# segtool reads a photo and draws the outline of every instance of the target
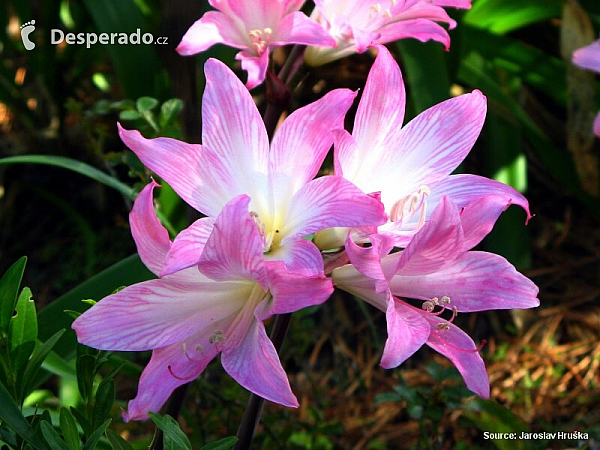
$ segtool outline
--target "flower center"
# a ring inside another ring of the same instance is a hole
[[[255,53],[259,56],[263,54],[267,48],[270,42],[272,33],[273,33],[272,29],[266,26],[263,30],[257,29],[252,30],[248,33],[251,40],[251,45],[254,49]]]
[[[274,250],[278,248],[281,242],[282,238],[282,234],[280,231],[279,227],[272,226],[268,227],[266,225],[260,218],[259,214],[255,211],[250,211],[250,215],[256,223],[259,230],[262,236],[263,242],[263,253],[267,253]]]
[[[390,213],[390,220],[400,226],[408,222],[418,213],[418,221],[415,227],[415,231],[419,230],[425,222],[427,210],[427,203],[426,199],[430,194],[431,192],[427,185],[423,185],[415,192],[399,199],[393,204]]]

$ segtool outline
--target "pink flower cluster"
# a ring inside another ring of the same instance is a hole
[[[363,53],[370,45],[386,43],[405,38],[414,38],[421,41],[434,40],[442,43],[448,49],[451,41],[446,30],[436,22],[446,23],[453,29],[456,25],[442,7],[470,8],[472,0],[385,0],[381,3],[370,0],[316,0],[311,19],[299,11],[305,0],[209,0],[210,5],[217,10],[207,12],[187,31],[177,49],[181,55],[191,55],[201,52],[218,43],[241,49],[236,57],[248,73],[247,88],[252,89],[264,81],[268,65],[270,49],[289,44],[301,44],[309,46],[305,55],[308,65],[320,65],[344,57],[356,52]]]
[[[387,336],[381,366],[395,368],[425,344],[451,359],[470,389],[482,397],[489,397],[489,381],[477,346],[453,321],[457,314],[471,311],[536,307],[538,288],[501,256],[472,250],[491,229],[499,216],[511,203],[522,207],[530,218],[528,202],[519,192],[501,183],[473,175],[450,175],[472,148],[482,128],[486,112],[486,98],[478,90],[435,105],[404,125],[405,91],[400,69],[387,49],[380,45],[359,103],[352,132],[344,131],[344,119],[357,93],[339,88],[288,116],[269,143],[264,124],[248,90],[224,64],[211,58],[205,65],[206,87],[202,102],[202,144],[191,144],[168,138],[147,139],[135,130],[118,129],[123,141],[145,165],[167,182],[189,205],[205,215],[171,241],[155,214],[152,195],[156,182],[145,187],[136,200],[130,216],[131,230],[142,261],[159,278],[133,285],[103,299],[72,324],[81,343],[100,349],[131,351],[152,350],[152,358],[142,374],[137,397],[129,403],[125,418],[138,420],[159,409],[175,388],[196,378],[219,353],[223,368],[242,386],[265,399],[289,406],[299,406],[263,322],[271,317],[325,302],[336,287],[359,297],[387,314]],[[250,12],[243,1],[212,0],[211,4],[220,11],[207,14],[190,29],[179,50],[191,48],[192,37],[205,33],[215,42],[248,42],[247,25],[272,37],[262,49],[258,31],[241,53],[241,58],[262,58],[271,43],[300,42],[310,20],[297,11],[302,1],[260,1],[261,13]],[[391,2],[390,15],[406,10],[431,13],[426,20],[441,20],[439,5],[465,7],[466,1],[406,1]],[[356,25],[353,45],[359,48],[395,35],[382,32],[368,41]],[[334,175],[316,177],[332,144],[334,148]],[[359,12],[358,2],[346,1],[348,21]],[[334,2],[316,1],[320,14],[325,14]],[[331,18],[329,25],[342,23]]]

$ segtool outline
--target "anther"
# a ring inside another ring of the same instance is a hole
[[[227,339],[222,330],[216,330],[209,338],[209,343],[214,344],[220,344],[224,343]]]
[[[432,313],[437,305],[439,304],[439,300],[436,296],[431,299],[432,300],[426,301],[422,304],[422,309],[428,312]]]

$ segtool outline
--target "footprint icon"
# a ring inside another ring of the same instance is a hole
[[[31,50],[35,48],[35,44],[29,39],[29,35],[35,30],[35,20],[30,20],[32,21],[27,22],[20,26],[21,30],[21,34],[22,40],[26,50]]]

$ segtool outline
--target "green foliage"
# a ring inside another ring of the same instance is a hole
[[[150,412],[149,415],[151,419],[163,433],[163,447],[167,450],[192,450],[191,443],[185,434],[181,429],[177,421],[170,416],[169,415],[161,416],[155,413]]]
[[[528,427],[523,423],[521,419],[502,406],[492,401],[480,399],[473,399],[465,405],[464,413],[481,431],[505,433],[516,432],[519,436],[521,432],[528,431]],[[529,444],[522,440],[492,439],[497,448],[501,450],[508,450],[515,449],[519,450],[529,448]]]
[[[233,447],[238,440],[237,437],[230,436],[211,443],[209,443],[200,448],[202,450],[228,450]]]
[[[99,170],[82,162],[64,157],[48,155],[25,155],[10,157],[0,159],[0,166],[4,165],[19,164],[41,164],[60,167],[79,173],[117,190],[127,198],[134,199],[137,194],[132,188]]]
[[[473,6],[464,16],[464,22],[471,25],[487,29],[493,33],[500,34],[504,34],[529,25],[556,17],[561,15],[562,1],[558,0],[521,0],[517,1],[495,0],[478,0],[473,2]]]
[[[149,137],[163,136],[176,137],[181,137],[179,126],[176,121],[177,117],[183,108],[183,102],[179,99],[174,98],[168,100],[161,104],[158,99],[146,96],[138,98],[134,105],[130,103],[123,104],[124,107],[120,110],[119,115],[120,120],[132,122],[133,126]],[[158,113],[154,111],[160,106]]]
[[[9,268],[0,280],[0,330],[2,333],[2,338],[8,334],[9,325],[18,299],[17,295],[25,267],[26,263],[26,257],[22,257]]]
[[[570,96],[565,84],[568,63],[560,58],[548,36],[536,36],[540,28],[550,29],[550,38],[556,37],[563,2],[558,0],[474,0],[470,11],[450,13],[458,19],[458,27],[451,31],[452,47],[448,53],[438,44],[404,40],[390,45],[398,54],[407,87],[409,117],[463,90],[481,89],[488,98],[488,118],[476,152],[482,174],[510,184],[522,192],[531,187],[526,149],[535,157],[535,170],[548,173],[559,188],[600,216],[597,200],[584,193],[572,157],[523,100],[532,94],[543,98],[542,113],[550,113],[562,120]],[[76,46],[52,47],[41,41],[35,52],[24,53],[20,39],[9,38],[6,27],[0,27],[3,62],[0,66],[0,101],[10,110],[15,128],[37,139],[0,161],[0,167],[33,164],[64,168],[116,190],[128,205],[151,175],[132,152],[125,149],[114,133],[117,116],[127,128],[139,129],[146,137],[182,137],[179,118],[184,102],[169,97],[167,75],[154,46],[114,46],[83,51]],[[11,448],[90,450],[94,448],[125,450],[143,447],[144,441],[134,435],[130,443],[109,426],[118,414],[114,376],[119,369],[134,384],[143,361],[82,348],[70,327],[73,318],[90,306],[81,299],[101,299],[119,287],[153,278],[137,256],[131,256],[89,279],[36,312],[30,288],[20,288],[27,259],[21,258],[0,278],[0,442]],[[430,447],[432,433],[448,410],[460,410],[462,425],[492,432],[529,430],[520,418],[494,401],[471,400],[455,370],[432,364],[425,369],[434,380],[445,380],[431,388],[412,388],[402,383],[376,397],[377,402],[399,402],[404,405],[403,418],[421,425],[420,447]],[[50,0],[41,2],[10,1],[0,9],[4,19],[14,12],[20,19],[43,17],[45,27],[65,27],[71,32],[121,30],[157,31],[159,1],[151,0],[70,1]],[[217,393],[209,388],[214,372],[197,383],[203,386],[198,408],[203,410],[202,423],[191,424],[201,416],[185,410],[186,430],[182,431],[176,419],[152,414],[152,421],[162,430],[165,449],[194,449],[190,442],[210,440],[241,415],[244,390],[232,381]],[[301,424],[290,412],[277,410],[272,420],[263,423],[265,446],[288,444],[297,448],[335,448],[345,428],[333,418],[325,415],[326,401],[320,399]],[[521,211],[510,208],[483,246],[504,255],[518,266],[528,267],[532,252]],[[99,235],[92,220],[42,187],[35,192],[69,219],[84,238],[85,253],[91,258],[112,241]],[[323,308],[315,307],[296,314],[297,332],[286,341],[296,349],[294,364],[302,371],[315,341],[314,331]],[[166,226],[173,235],[190,222],[183,201],[164,183],[157,200]],[[530,402],[542,378],[531,379],[526,372],[522,388],[506,393],[506,398]],[[379,350],[383,344],[380,327],[362,301],[358,304],[371,331],[371,347]],[[67,403],[43,383],[52,375],[59,377],[59,385],[68,384],[74,393]],[[82,129],[75,142],[87,151],[71,156],[60,132]],[[600,23],[600,6],[597,0],[580,0],[596,28]],[[235,436],[204,445],[203,450],[219,450],[233,447]],[[231,63],[235,50],[216,45],[210,52]],[[497,448],[524,448],[521,441],[493,441]],[[16,83],[15,70],[27,68],[25,85]],[[505,359],[507,347],[499,343],[494,360]],[[551,369],[556,378],[568,371],[561,362]],[[30,108],[26,102],[33,97],[42,107]],[[372,448],[385,448],[387,442],[373,441]],[[31,148],[47,151],[48,155],[30,154]],[[211,439],[188,439],[189,432]],[[74,270],[66,271],[66,276],[78,277]],[[335,382],[346,381],[336,371]],[[466,448],[460,441],[455,448]]]
[[[134,450],[133,446],[111,429],[106,429],[105,433],[108,440],[113,450]]]
[[[0,384],[0,418],[2,421],[2,439],[6,442],[15,442],[15,447],[17,442],[12,434],[13,430],[19,436],[28,442],[37,450],[45,450],[48,448],[35,433],[31,425],[22,414],[18,405],[3,384]]]

